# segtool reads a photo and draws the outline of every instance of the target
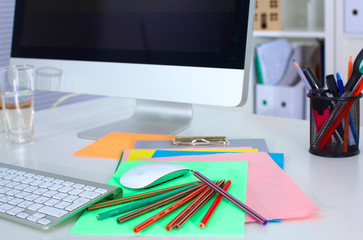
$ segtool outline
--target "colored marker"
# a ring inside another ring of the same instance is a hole
[[[219,187],[204,176],[198,172],[192,170],[192,173],[199,179],[206,184],[211,187],[220,194],[227,199],[242,209],[248,214],[256,220],[262,224],[265,225],[267,224],[267,220],[263,217],[247,206]]]

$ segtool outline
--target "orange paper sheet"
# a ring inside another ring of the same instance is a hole
[[[95,142],[80,150],[72,154],[75,156],[89,157],[100,158],[114,159],[119,160],[121,155],[122,151],[126,149],[132,149],[134,146],[136,140],[171,140],[176,136],[168,135],[144,134],[113,132],[101,138]]]

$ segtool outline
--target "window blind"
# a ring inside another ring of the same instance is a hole
[[[11,46],[12,33],[13,21],[15,3],[15,0],[0,0],[0,66],[9,65]]]

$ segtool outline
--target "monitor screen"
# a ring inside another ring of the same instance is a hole
[[[61,69],[64,73],[61,91],[171,102],[225,106],[243,105],[247,99],[248,81],[252,47],[251,40],[255,0],[75,0],[16,0],[11,58],[13,63],[27,63],[39,67],[49,66]]]

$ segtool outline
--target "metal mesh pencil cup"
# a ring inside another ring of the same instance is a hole
[[[327,97],[325,92],[321,92],[316,94],[307,94],[310,100],[310,147],[309,152],[315,155],[327,157],[347,157],[359,154],[359,138],[360,112],[359,101],[362,96],[362,94],[355,97]],[[344,112],[348,112],[345,115]]]

